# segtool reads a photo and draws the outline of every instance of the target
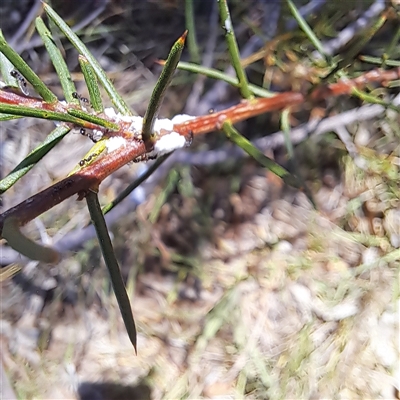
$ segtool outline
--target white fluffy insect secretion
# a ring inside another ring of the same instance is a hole
[[[109,138],[106,142],[105,141],[107,149],[108,153],[109,153],[123,146],[124,147],[126,146],[127,142],[125,138],[118,136],[117,136]]]
[[[153,151],[148,156],[160,156],[171,152],[178,149],[185,147],[187,143],[186,137],[173,130],[174,129],[174,125],[183,123],[196,117],[188,115],[183,114],[179,114],[170,119],[159,119],[155,121],[154,128],[154,132],[171,131],[166,134],[160,135],[159,139],[155,142]]]
[[[186,138],[178,133],[174,131],[169,133],[162,136],[158,139],[154,145],[154,148],[150,155],[151,156],[160,156],[171,152],[178,149],[186,146]]]
[[[170,153],[175,150],[185,147],[187,143],[186,137],[174,131],[174,125],[183,123],[197,117],[183,114],[179,114],[170,119],[155,119],[153,130],[157,139],[154,144],[154,149],[147,155],[151,157],[155,157]],[[130,130],[136,134],[141,135],[143,123],[143,118],[138,116],[125,116],[117,112],[112,108],[104,108],[104,113],[108,119],[117,123],[120,121],[129,122],[131,123]],[[110,152],[122,146],[125,146],[129,143],[124,138],[115,136],[108,139],[106,145],[109,153]]]
[[[229,18],[227,18],[224,23],[225,28],[228,33],[230,33],[232,30],[232,26],[231,22]]]

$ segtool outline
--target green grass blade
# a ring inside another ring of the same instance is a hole
[[[120,129],[118,125],[114,123],[102,118],[92,114],[90,114],[81,110],[70,108],[72,109],[68,109],[68,114],[86,121],[93,123],[111,130],[116,131]]]
[[[50,57],[56,72],[60,80],[64,95],[65,99],[68,103],[74,103],[79,104],[79,101],[72,96],[72,93],[76,92],[76,88],[73,82],[67,66],[61,53],[59,49],[56,45],[52,37],[51,33],[46,26],[43,21],[41,17],[37,17],[35,22],[37,31],[41,37]]]
[[[105,263],[108,269],[112,285],[128,335],[136,351],[137,339],[137,333],[129,298],[125,287],[121,273],[113,248],[104,217],[102,213],[97,194],[93,191],[89,191],[86,197],[88,207],[92,222],[95,228]]]
[[[98,62],[83,43],[78,37],[63,20],[48,4],[43,4],[46,13],[53,21],[81,55],[85,56],[87,60],[92,67],[99,81],[103,86],[118,111],[125,115],[132,115],[131,111],[123,99],[116,90],[114,86]]]
[[[54,146],[58,144],[61,140],[70,130],[70,128],[66,126],[59,126],[50,133],[47,137],[44,142],[37,147],[23,160],[3,179],[0,182],[0,195],[7,191],[11,187],[23,176],[34,167],[36,163],[42,159]]]
[[[249,87],[247,77],[244,69],[241,64],[240,54],[233,27],[227,3],[227,0],[218,0],[220,17],[225,31],[225,35],[230,56],[232,64],[234,68],[239,82],[239,86],[241,94],[244,98],[248,99],[252,97],[252,93]]]
[[[328,64],[331,62],[330,57],[325,51],[323,46],[321,42],[318,38],[305,20],[299,12],[297,8],[291,0],[287,0],[288,5],[291,12],[294,18],[295,18],[299,25],[310,41],[318,51],[325,59]]]
[[[47,87],[38,76],[18,54],[9,46],[0,29],[0,51],[14,66],[24,77],[33,87],[35,90],[43,99],[45,101],[52,104],[57,102],[58,100],[57,96],[47,88]]]
[[[273,160],[267,157],[248,140],[237,131],[230,122],[223,122],[223,129],[229,139],[241,148],[248,154],[266,168],[278,176],[287,184],[296,188],[302,189],[304,187],[301,183],[298,178],[293,175],[288,171]]]
[[[86,57],[79,55],[79,61],[82,72],[88,89],[91,105],[96,113],[100,113],[98,112],[103,112],[104,108],[102,102],[101,95],[96,75],[94,70],[88,61]]]
[[[154,123],[156,119],[166,91],[172,79],[183,50],[187,33],[186,31],[174,44],[172,47],[159,78],[152,93],[143,121],[142,137],[146,145],[152,143],[153,137],[152,138]]]
[[[165,155],[160,157],[148,168],[146,172],[139,177],[133,182],[124,189],[114,200],[103,207],[102,211],[104,215],[111,211],[111,210],[121,202],[134,190],[152,175],[160,166],[172,153]]]
[[[194,73],[198,73],[206,76],[210,78],[224,81],[233,86],[239,88],[240,84],[238,78],[230,76],[221,71],[214,69],[191,63],[181,61],[178,64],[177,68],[182,70]],[[248,86],[251,92],[255,95],[261,97],[266,97],[266,98],[274,96],[274,93],[253,84],[249,84]]]

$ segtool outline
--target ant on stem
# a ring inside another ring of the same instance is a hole
[[[10,75],[17,80],[18,84],[19,87],[23,94],[27,96],[29,95],[29,92],[27,87],[27,83],[25,79],[20,72],[15,69],[10,72]]]
[[[72,95],[72,97],[78,100],[79,100],[80,103],[82,108],[90,107],[91,106],[90,102],[87,98],[82,96],[76,92],[73,92]]]

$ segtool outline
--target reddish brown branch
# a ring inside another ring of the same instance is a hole
[[[4,90],[0,90],[0,103],[16,106],[21,106],[28,107],[32,109],[42,110],[47,111],[52,111],[64,114],[68,114],[68,109],[74,108],[79,109],[79,107],[72,104],[67,105],[61,102],[51,103],[44,102],[40,99],[35,97],[25,96],[19,94],[12,91]],[[98,125],[85,120],[79,120],[79,125],[87,129],[102,129],[102,127]],[[74,128],[74,125],[70,123],[64,123],[72,128]]]
[[[400,67],[388,70],[376,69],[361,75],[355,79],[341,80],[337,83],[319,87],[314,90],[311,95],[311,100],[320,100],[325,99],[330,96],[337,96],[345,94],[350,94],[352,89],[356,88],[360,89],[370,83],[379,83],[386,86],[389,81],[392,81],[400,78]]]
[[[109,175],[134,159],[147,153],[143,142],[132,137],[128,129],[129,124],[121,122],[119,132],[115,132],[111,135],[120,135],[127,139],[127,144],[114,151],[69,177],[38,193],[0,215],[0,233],[2,230],[5,219],[11,217],[15,218],[19,225],[23,225],[73,195],[78,194],[80,199],[90,188],[97,189],[101,182]],[[271,98],[262,98],[244,101],[237,105],[230,108],[210,115],[202,116],[174,126],[174,130],[183,135],[193,134],[198,135],[218,130],[226,119],[235,123],[264,113],[303,103],[306,99],[301,93],[291,92],[286,92]],[[378,82],[384,84],[389,81],[400,78],[400,67],[389,71],[377,70],[371,71],[357,78],[317,88],[308,98],[313,101],[325,99],[329,96],[336,96],[350,93],[353,87],[360,88],[371,82]],[[22,104],[44,109],[51,106],[37,99],[20,96],[16,94],[0,90],[0,102],[11,104]],[[66,107],[60,102],[50,108],[55,111],[66,112]]]
[[[114,151],[83,169],[25,200],[14,207],[0,214],[0,233],[2,230],[5,219],[9,217],[15,217],[19,225],[21,226],[70,197],[78,193],[81,199],[89,189],[97,189],[101,182],[109,175],[137,157],[146,153],[145,146],[140,142],[136,141],[126,146]]]
[[[228,119],[234,123],[240,122],[252,117],[268,112],[279,110],[297,104],[299,104],[304,101],[304,97],[301,93],[291,92],[286,92],[270,98],[261,98],[250,100],[244,100],[239,104],[222,111],[212,114],[206,116],[202,116],[192,120],[179,124],[174,125],[174,130],[179,133],[186,136],[191,132],[195,135],[202,134],[214,131],[219,130],[223,122]]]

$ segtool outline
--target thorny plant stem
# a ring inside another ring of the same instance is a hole
[[[320,87],[313,91],[308,98],[298,92],[285,92],[269,98],[246,100],[237,105],[217,113],[199,117],[194,119],[174,126],[174,131],[186,136],[191,133],[195,136],[221,129],[225,120],[229,120],[233,124],[264,113],[282,109],[286,107],[302,104],[307,100],[318,101],[333,96],[351,93],[354,88],[360,88],[371,82],[379,82],[385,85],[388,81],[400,79],[400,68],[389,70],[373,70],[352,80],[341,81],[335,84]],[[31,197],[0,215],[0,232],[2,232],[4,221],[8,218],[15,217],[17,223],[20,227],[76,193],[82,199],[89,189],[96,190],[102,181],[109,175],[137,157],[147,154],[143,141],[132,140],[129,144],[110,153],[85,168]],[[0,90],[0,102],[19,104],[21,102],[29,103],[26,97],[4,92]],[[34,99],[36,107],[45,108],[49,106],[45,103]],[[123,128],[119,133],[123,134]]]

